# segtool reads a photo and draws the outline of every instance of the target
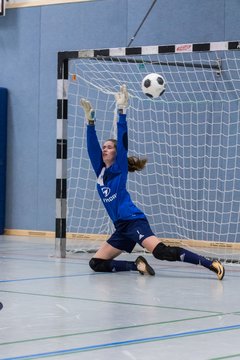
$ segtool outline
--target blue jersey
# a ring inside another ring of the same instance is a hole
[[[119,114],[119,119],[117,125],[117,155],[114,163],[108,168],[106,168],[102,158],[102,150],[99,144],[96,133],[95,125],[87,125],[87,147],[89,156],[94,170],[97,176],[97,189],[100,197],[113,223],[115,223],[120,220],[124,221],[127,220],[132,220],[141,218],[145,218],[144,213],[134,205],[126,188],[127,177],[128,173],[128,159],[127,159],[128,143],[126,114]]]

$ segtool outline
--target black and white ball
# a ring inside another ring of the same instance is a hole
[[[142,81],[142,90],[144,94],[151,98],[157,98],[161,96],[165,91],[165,89],[166,83],[164,79],[160,74],[155,73],[151,73],[147,75],[146,75]]]

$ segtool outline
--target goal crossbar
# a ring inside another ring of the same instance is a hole
[[[94,60],[100,60],[113,62],[143,64],[159,65],[168,66],[184,67],[189,68],[190,68],[213,69],[219,71],[221,71],[221,65],[220,61],[216,62],[216,64],[202,64],[198,63],[178,62],[168,62],[150,61],[139,59],[130,59],[132,58],[124,59],[126,58],[106,57],[98,56],[95,58],[91,58]]]

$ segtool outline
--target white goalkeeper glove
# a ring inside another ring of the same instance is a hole
[[[94,125],[95,119],[95,113],[94,109],[93,109],[91,104],[88,100],[84,99],[81,99],[80,101],[80,105],[81,105],[84,111],[86,120],[89,125]]]
[[[115,94],[115,99],[117,108],[119,113],[121,113],[126,114],[126,110],[128,106],[128,99],[129,97],[126,85],[122,85],[120,88],[120,91]]]

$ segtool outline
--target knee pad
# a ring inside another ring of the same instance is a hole
[[[89,265],[93,271],[94,270],[96,272],[112,272],[111,261],[112,260],[107,260],[96,258],[91,258],[90,262],[89,260]]]
[[[161,243],[159,243],[154,249],[152,253],[154,257],[160,260],[175,261],[180,261],[180,251],[178,247],[176,247],[166,246],[165,244]]]

